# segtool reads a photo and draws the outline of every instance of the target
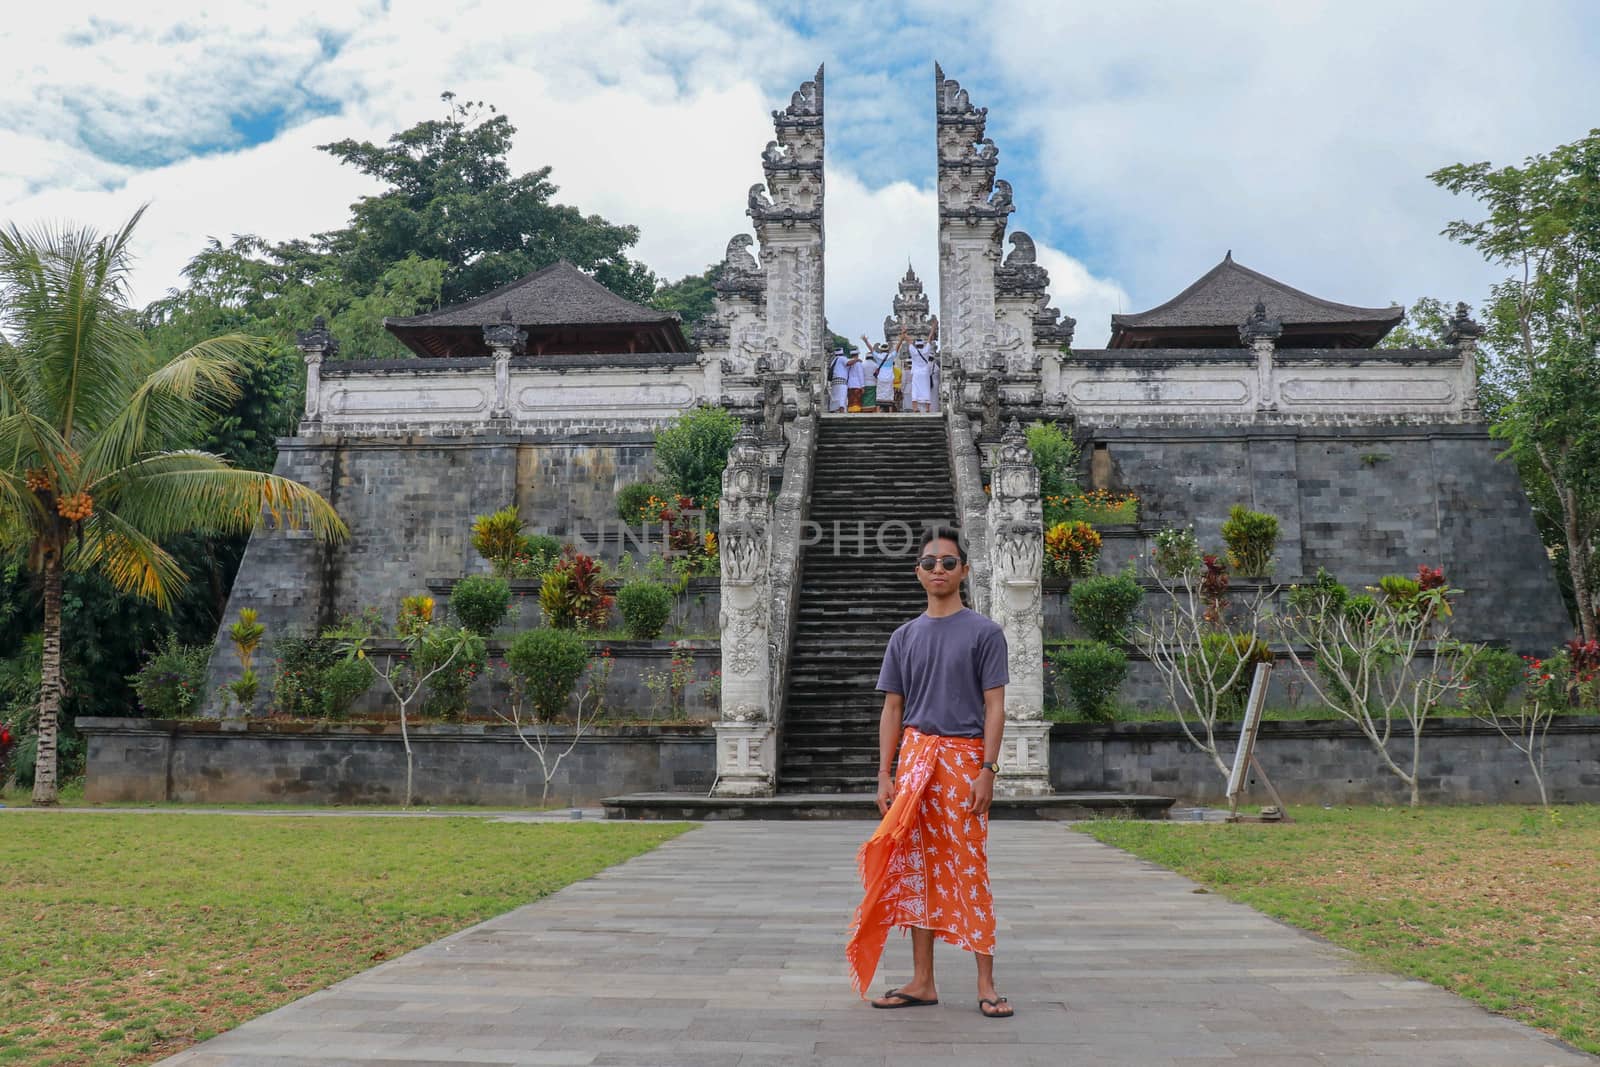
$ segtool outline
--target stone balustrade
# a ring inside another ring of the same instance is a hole
[[[1264,353],[1250,349],[1077,350],[1045,361],[1044,393],[1057,394],[1080,423],[1116,426],[1184,422],[1212,425],[1266,420],[1293,424],[1350,425],[1368,423],[1409,424],[1478,421],[1475,365],[1470,349],[1270,349]]]
[[[308,400],[301,436],[319,433],[452,435],[530,429],[557,429],[564,433],[641,431],[657,427],[698,404],[718,397],[717,367],[695,353],[630,353],[523,357],[500,360],[490,357],[442,359],[358,360],[324,362],[308,387],[316,392]]]

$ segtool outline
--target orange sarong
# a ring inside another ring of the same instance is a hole
[[[874,976],[891,926],[931,929],[941,940],[972,952],[993,955],[995,928],[986,852],[988,817],[966,811],[971,782],[982,768],[982,739],[938,736],[906,728],[899,750],[895,799],[873,835],[860,848],[857,859],[865,894],[852,923],[846,954],[854,987],[863,997]]]

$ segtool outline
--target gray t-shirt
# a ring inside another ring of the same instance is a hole
[[[926,733],[955,737],[982,737],[984,724],[983,691],[1008,684],[1007,642],[999,624],[967,607],[950,616],[934,617],[923,614],[898,628],[889,640],[876,688],[883,692],[901,694],[905,697],[902,724]]]

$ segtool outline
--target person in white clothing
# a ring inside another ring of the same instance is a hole
[[[911,411],[932,412],[933,382],[936,354],[933,344],[937,337],[937,318],[930,320],[930,339],[911,342],[909,347],[910,393],[909,402]]]
[[[834,350],[829,367],[829,411],[844,411],[847,404],[847,389],[848,359],[842,347]]]
[[[847,383],[847,411],[858,412],[862,410],[863,393],[866,377],[866,367],[864,359],[858,355],[852,355],[846,363]]]
[[[880,342],[875,347],[864,333],[862,339],[869,357],[867,361],[867,380],[862,402],[862,411],[890,412],[895,410],[894,384],[895,372],[894,354],[886,342]]]

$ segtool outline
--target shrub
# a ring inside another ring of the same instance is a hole
[[[1101,535],[1089,524],[1084,522],[1066,522],[1052,527],[1045,533],[1044,562],[1047,572],[1055,576],[1084,577],[1091,574],[1100,554],[1102,543]]]
[[[507,664],[518,684],[531,701],[536,717],[542,720],[552,719],[564,711],[577,682],[589,660],[587,643],[573,631],[548,628],[522,631],[513,640],[506,653]]]
[[[655,462],[674,493],[687,495],[700,502],[713,519],[720,494],[722,473],[726,465],[728,453],[739,428],[739,419],[726,409],[716,406],[702,406],[685,412],[655,436]]]
[[[520,546],[506,568],[506,577],[524,579],[544,579],[562,555],[564,546],[558,538],[547,534],[534,534],[522,538]]]
[[[1245,577],[1265,577],[1270,575],[1274,564],[1273,555],[1279,535],[1279,524],[1277,518],[1268,514],[1252,511],[1240,505],[1234,505],[1221,530],[1228,552],[1228,560],[1235,573]]]
[[[1506,649],[1484,648],[1472,660],[1470,675],[1473,682],[1475,702],[1489,713],[1497,715],[1504,713],[1511,694],[1523,680],[1527,664],[1522,657]]]
[[[506,578],[479,574],[469,576],[456,583],[450,593],[450,607],[459,622],[468,629],[482,636],[490,636],[505,618],[511,605],[511,590]]]
[[[664,501],[670,499],[673,494],[669,487],[653,482],[636,482],[624,486],[617,492],[617,514],[626,523],[635,524],[640,523],[645,505],[652,497]]]
[[[1203,680],[1209,666],[1211,684],[1218,689],[1220,698],[1218,710],[1222,717],[1237,718],[1242,716],[1254,676],[1253,664],[1274,662],[1272,648],[1264,641],[1249,634],[1216,632],[1204,634],[1200,652],[1189,653],[1183,666],[1196,690],[1204,688]]]
[[[675,598],[672,592],[660,583],[646,580],[634,580],[624,585],[618,594],[617,602],[625,628],[631,637],[638,639],[652,639],[659,636],[671,614]]]
[[[1087,721],[1110,721],[1113,717],[1114,698],[1127,673],[1127,658],[1122,649],[1099,641],[1070,641],[1051,655],[1059,679],[1066,684],[1072,704],[1081,718]]]
[[[477,516],[474,520],[471,531],[471,542],[476,551],[493,566],[497,574],[505,576],[509,573],[512,559],[518,555],[524,544],[523,529],[525,525],[513,504],[492,513]]]
[[[1384,575],[1379,580],[1378,587],[1386,600],[1398,606],[1406,606],[1415,601],[1422,589],[1418,581],[1399,575]]]
[[[1318,615],[1326,613],[1336,613],[1346,610],[1350,600],[1349,589],[1340,583],[1324,568],[1319,567],[1314,581],[1303,586],[1298,585],[1291,587],[1287,597],[1287,603],[1292,612],[1304,615]]]
[[[483,637],[469,630],[456,630],[442,626],[428,626],[420,634],[413,653],[413,665],[419,677],[426,675],[442,664],[447,664],[427,681],[427,691],[421,710],[422,716],[449,721],[458,721],[467,713],[469,688],[483,668],[486,658],[486,649]],[[464,632],[469,635],[453,658],[451,654]]]
[[[179,644],[174,634],[168,634],[148,661],[128,679],[135,689],[141,710],[151,718],[181,718],[194,710],[204,689],[210,649],[206,647]]]
[[[1200,553],[1197,538],[1192,524],[1185,527],[1168,527],[1157,532],[1153,540],[1152,554],[1157,573],[1166,578],[1178,578],[1197,571],[1200,565]]]
[[[1092,639],[1104,642],[1120,642],[1124,640],[1134,614],[1143,601],[1143,590],[1130,569],[1116,575],[1093,576],[1074,583],[1069,594],[1070,608],[1074,617]]]
[[[1041,494],[1045,497],[1068,497],[1077,494],[1077,470],[1079,451],[1076,443],[1055,424],[1036,420],[1025,429],[1026,442],[1040,475]]]
[[[600,565],[591,557],[569,548],[545,577],[540,592],[541,607],[549,626],[560,629],[602,629],[605,625],[613,599],[605,590],[605,580]]]
[[[423,595],[403,596],[400,610],[397,617],[396,634],[403,639],[409,639],[421,633],[433,624],[435,605],[433,597]]]

